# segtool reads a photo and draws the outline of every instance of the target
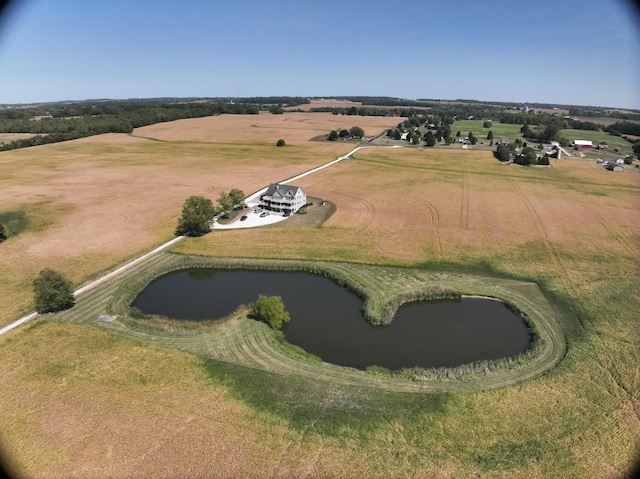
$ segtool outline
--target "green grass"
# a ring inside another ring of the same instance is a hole
[[[509,138],[512,142],[517,138],[528,141],[521,136],[520,128],[523,126],[519,124],[503,124],[497,121],[492,121],[492,125],[491,128],[483,128],[484,120],[456,120],[451,126],[452,135],[454,136],[460,130],[462,137],[467,136],[470,131],[481,141],[487,142],[486,138],[489,131],[492,131],[494,135],[494,142],[501,138]]]
[[[575,140],[591,140],[594,145],[604,142],[608,144],[610,150],[618,146],[628,153],[632,153],[632,144],[623,138],[611,135],[605,132],[600,131],[564,129],[559,132],[561,137],[567,138],[571,143]]]
[[[491,128],[482,128],[484,120],[456,120],[451,127],[453,136],[459,130],[463,136],[467,136],[471,130],[480,141],[486,142],[486,137],[489,130],[493,131],[494,137],[494,141],[500,138],[509,138],[512,142],[517,138],[534,146],[537,142],[534,140],[529,140],[523,137],[520,132],[521,124],[502,124],[493,120]],[[617,147],[621,147],[627,152],[631,152],[631,143],[620,137],[614,136],[602,131],[564,129],[560,131],[559,135],[569,140],[570,142],[576,139],[590,140],[596,145],[602,142],[607,142],[610,149]]]

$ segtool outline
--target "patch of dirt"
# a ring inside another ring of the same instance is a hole
[[[284,221],[264,227],[320,227],[327,219],[331,217],[336,210],[336,205],[330,201],[324,200],[324,205],[322,204],[323,200],[316,198],[308,197],[308,203],[314,203],[306,208],[307,212],[303,214],[297,213],[293,215]]]

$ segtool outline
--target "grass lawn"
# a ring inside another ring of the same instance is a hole
[[[187,240],[141,269],[81,296],[73,310],[39,319],[1,338],[0,438],[11,465],[24,476],[117,476],[326,477],[622,477],[638,454],[640,395],[640,350],[638,264],[640,176],[634,173],[611,174],[589,161],[553,160],[550,168],[526,168],[498,163],[489,152],[436,149],[383,149],[358,151],[354,158],[299,180],[311,196],[328,200],[337,208],[323,225],[222,231]],[[526,302],[531,281],[554,313],[568,349],[555,368],[512,386],[486,390],[477,386],[492,376],[414,381],[357,372],[318,363],[285,346],[264,328],[241,318],[201,334],[177,331],[161,335],[127,318],[104,325],[95,324],[95,316],[121,306],[117,299],[159,268],[188,257],[203,261],[320,261],[383,294],[426,282],[455,282],[465,276],[467,291],[509,290]],[[10,294],[2,318],[6,322],[30,306],[30,282],[41,264],[60,268],[78,283],[171,236],[184,197],[203,193],[215,199],[220,189],[238,187],[247,192],[335,158],[350,147],[308,141],[271,152],[270,144],[250,135],[287,139],[286,130],[309,138],[326,126],[324,122],[301,134],[302,116],[273,115],[272,133],[261,123],[228,125],[228,135],[242,127],[249,138],[241,144],[227,144],[220,124],[198,124],[199,137],[184,139],[169,131],[144,131],[144,138],[120,134],[0,154],[0,193],[4,212],[25,211],[30,227],[0,245],[2,271],[9,271],[0,287]],[[288,248],[272,249],[285,236]],[[195,135],[192,123],[183,135]]]
[[[451,126],[452,133],[453,137],[459,130],[464,138],[471,131],[480,140],[485,140],[489,131],[493,132],[495,141],[501,138],[508,138],[513,142],[517,137],[524,141],[529,141],[522,137],[520,132],[521,124],[503,124],[497,121],[492,121],[492,125],[491,128],[483,128],[484,120],[456,120]]]

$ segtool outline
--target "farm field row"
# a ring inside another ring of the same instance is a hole
[[[313,260],[356,270],[359,263],[382,269],[409,268],[416,278],[439,280],[448,275],[490,276],[506,282],[535,281],[556,312],[567,342],[567,353],[558,366],[540,377],[514,386],[490,391],[434,393],[412,393],[372,387],[389,379],[363,374],[371,383],[344,382],[344,372],[336,371],[337,380],[309,378],[303,368],[284,371],[286,354],[269,371],[250,363],[265,352],[258,328],[245,328],[247,346],[226,351],[213,339],[201,338],[201,351],[179,352],[170,339],[130,338],[95,329],[94,314],[111,297],[106,286],[79,300],[79,307],[49,321],[39,320],[1,338],[0,433],[12,465],[26,475],[201,475],[214,469],[226,477],[302,476],[385,477],[394,476],[467,477],[481,475],[519,477],[592,477],[623,474],[636,454],[640,386],[638,257],[640,180],[633,172],[612,175],[590,162],[553,159],[551,168],[522,168],[498,163],[488,151],[387,149],[358,151],[354,158],[299,180],[308,193],[336,204],[336,212],[320,227],[277,227],[240,231],[219,231],[181,243],[173,253],[220,258]],[[230,124],[215,135],[198,122],[173,125],[185,135],[148,127],[131,135],[110,135],[0,154],[0,194],[12,210],[25,211],[31,223],[27,230],[1,246],[0,265],[9,273],[0,287],[10,294],[2,319],[7,322],[30,308],[30,281],[43,265],[59,269],[79,283],[171,237],[183,199],[194,193],[216,198],[220,190],[238,187],[249,193],[265,185],[265,178],[283,179],[344,154],[350,146],[308,141],[325,126],[311,113],[312,126],[304,133],[303,114],[265,116],[264,123]],[[289,123],[295,123],[301,144],[288,140]],[[276,149],[272,144],[282,136],[292,148]],[[220,357],[199,356],[216,344]],[[369,132],[364,118],[348,118]],[[226,142],[243,129],[244,140]],[[326,124],[346,118],[328,116]]]

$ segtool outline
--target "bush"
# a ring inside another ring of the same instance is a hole
[[[0,223],[0,243],[7,239],[9,234],[8,229],[3,223]]]
[[[276,146],[280,147],[285,146],[286,146],[285,140],[283,139],[279,139],[276,144]]]
[[[269,297],[260,295],[257,301],[251,307],[249,315],[258,320],[266,323],[274,329],[280,329],[286,324],[290,322],[290,317],[289,313],[285,311],[284,304],[280,296],[271,296]]]
[[[33,281],[34,298],[36,310],[40,313],[55,312],[71,308],[74,304],[75,300],[72,289],[72,283],[60,273],[49,268],[45,268],[40,272],[38,277]]]

